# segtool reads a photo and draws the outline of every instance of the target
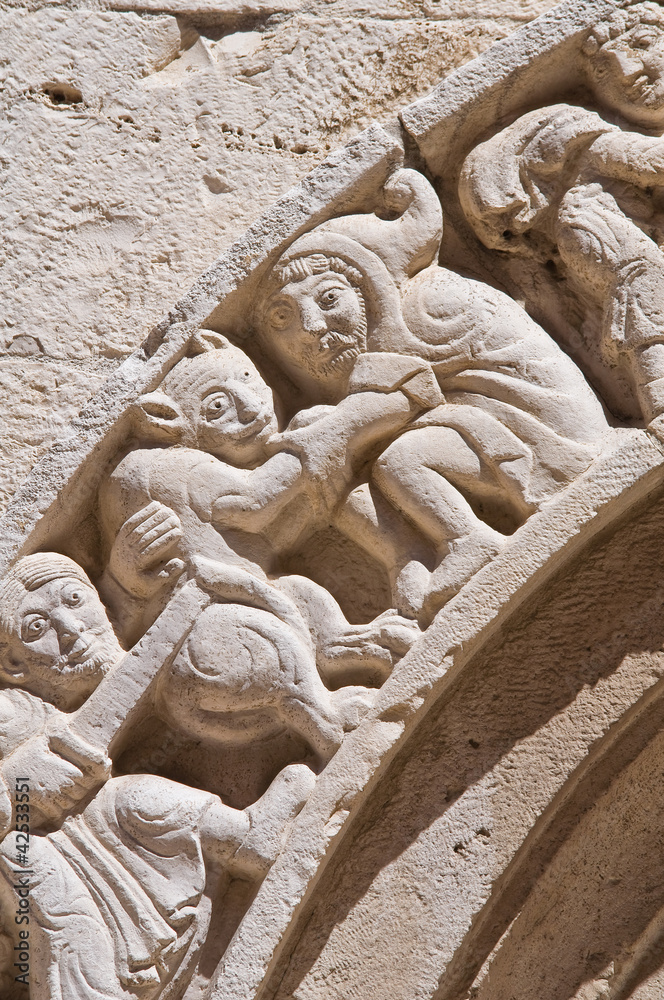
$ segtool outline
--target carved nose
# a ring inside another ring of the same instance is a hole
[[[307,334],[318,337],[327,330],[327,326],[323,313],[314,304],[301,306],[301,319],[303,328]]]
[[[78,640],[84,630],[82,625],[74,615],[67,611],[62,610],[51,615],[51,619],[55,627],[60,643],[69,647]]]
[[[236,408],[238,415],[243,422],[248,422],[258,416],[262,409],[262,402],[256,394],[245,388],[239,388],[234,392],[235,398]]]

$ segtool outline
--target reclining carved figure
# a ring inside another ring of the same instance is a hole
[[[217,796],[152,774],[110,777],[110,761],[96,748],[85,743],[70,728],[71,711],[85,701],[123,655],[98,594],[79,565],[56,553],[42,553],[21,558],[0,584],[1,676],[7,687],[0,692],[0,894],[3,913],[13,915],[17,908],[16,884],[29,885],[31,925],[31,997],[36,1000],[114,1000],[134,996],[144,999],[160,996],[166,985],[187,981],[208,927],[212,886],[218,892],[229,874],[252,880],[261,879],[277,855],[289,823],[313,788],[314,776],[305,765],[292,765],[279,774],[263,797],[243,811],[228,808]],[[27,837],[13,808],[19,781],[28,781],[33,834],[41,823],[62,828],[46,835]],[[101,790],[79,815],[61,820],[102,785]]]

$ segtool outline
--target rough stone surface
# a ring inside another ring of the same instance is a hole
[[[336,147],[372,120],[387,121],[409,100],[428,91],[442,76],[550,5],[546,2],[496,2],[477,12],[460,3],[264,3],[75,5],[3,4],[0,21],[3,40],[2,93],[3,270],[0,351],[12,357],[36,357],[67,362],[56,369],[70,387],[68,405],[80,407],[79,372],[94,386],[108,373],[106,358],[117,363],[138,345],[168,308],[265,207]],[[33,428],[34,441],[21,455],[3,438],[0,455],[4,501],[53,438]],[[35,386],[26,403],[67,419],[71,412]],[[11,405],[3,401],[0,419],[14,421]]]
[[[4,357],[0,358],[8,509],[0,527],[0,991],[7,1000],[508,1000],[658,1000],[664,978],[662,815],[664,392],[664,0],[565,0],[554,8],[497,3],[477,16],[461,4],[198,0],[5,7],[9,201]]]

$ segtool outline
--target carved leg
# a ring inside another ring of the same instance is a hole
[[[330,716],[323,715],[318,706],[314,707],[311,703],[289,695],[283,699],[279,707],[279,714],[283,721],[293,730],[304,738],[314,751],[322,763],[327,763],[339,748],[343,739],[344,731],[338,720],[334,717],[335,713],[330,705]]]
[[[381,563],[385,568],[390,582],[394,607],[406,617],[415,618],[428,583],[430,569],[433,564],[431,554],[422,538],[393,505],[387,502],[375,486],[364,484],[351,493],[336,515],[335,520],[336,527]]]
[[[333,692],[328,691],[316,675],[325,694],[324,698],[288,696],[283,699],[279,707],[279,714],[294,730],[303,736],[325,764],[332,757],[341,744],[344,734],[356,728],[362,718],[373,704],[376,694],[375,690],[360,686],[343,687]]]
[[[317,667],[325,682],[331,686],[357,683],[370,686],[381,683],[386,679],[397,659],[405,653],[420,634],[415,622],[391,611],[385,612],[371,622],[364,624],[350,624],[335,599],[328,592],[308,578],[295,575],[279,577],[277,585],[293,599],[302,613],[315,640]]]
[[[303,737],[323,759],[328,759],[340,745],[344,730],[329,691],[319,675],[312,649],[295,630],[275,616],[265,611],[240,605],[211,605],[199,617],[184,646],[160,676],[156,701],[159,713],[182,730],[216,742],[238,744],[263,736],[284,724]],[[275,594],[284,602],[284,595],[275,589]]]
[[[316,778],[310,768],[302,764],[294,764],[286,767],[278,774],[262,797],[242,812],[242,816],[249,827],[234,855],[231,864],[231,869],[242,875],[262,878],[280,853],[293,820],[301,810],[315,787]],[[228,811],[220,802],[221,809]]]
[[[490,500],[493,493],[500,499],[501,489],[481,459],[470,447],[459,432],[449,427],[437,426],[409,432],[388,448],[375,464],[374,477],[377,484],[395,505],[404,512],[431,541],[436,548],[439,564],[432,574],[422,606],[427,617],[458,591],[469,578],[499,552],[506,539],[476,516],[461,490],[468,495]]]
[[[359,686],[347,686],[326,694],[332,709],[332,718],[327,718],[321,714],[319,706],[314,707],[311,703],[295,697],[285,697],[280,706],[280,714],[287,723],[304,737],[317,754],[323,764],[327,763],[340,747],[345,734],[355,729],[374,703],[377,690]]]
[[[373,479],[385,496],[415,524],[437,549],[443,549],[451,540],[465,537],[477,530],[480,523],[461,490],[471,494],[486,493],[486,488],[480,489],[486,482],[487,475],[480,458],[470,447],[458,431],[443,425],[413,430],[396,441],[380,456],[374,467]]]

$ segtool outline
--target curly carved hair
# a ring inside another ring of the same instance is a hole
[[[639,25],[654,25],[664,29],[664,9],[661,3],[651,0],[629,0],[625,5],[617,9],[608,17],[597,22],[589,32],[584,42],[582,50],[585,55],[592,56],[599,52],[602,46],[612,40],[619,37]]]
[[[276,265],[270,277],[270,284],[280,289],[292,282],[302,281],[310,276],[330,272],[342,274],[352,285],[359,287],[363,282],[363,275],[358,269],[339,257],[322,253],[313,253],[296,258],[283,265]]]

